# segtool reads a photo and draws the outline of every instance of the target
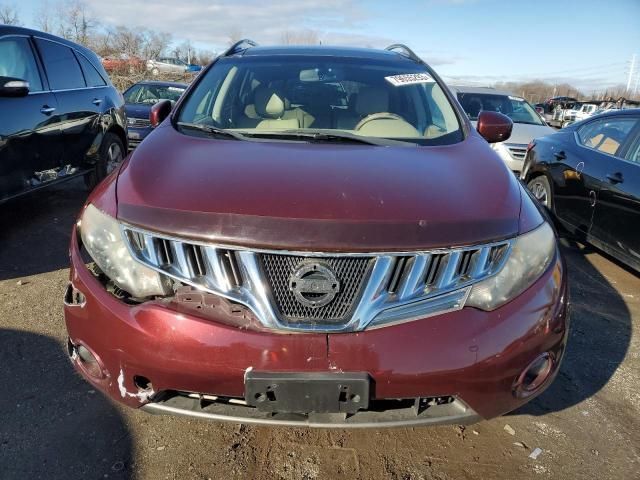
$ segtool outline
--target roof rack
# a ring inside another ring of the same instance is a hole
[[[423,63],[423,60],[413,51],[407,46],[403,44],[393,44],[385,48],[386,51],[401,51],[403,55],[417,62]]]
[[[229,47],[221,56],[224,57],[233,55],[244,51],[251,47],[255,47],[259,45],[252,40],[248,39],[243,39],[238,41]]]

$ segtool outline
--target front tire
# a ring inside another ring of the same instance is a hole
[[[108,175],[120,165],[125,155],[124,147],[120,138],[115,134],[110,132],[105,134],[100,148],[98,161],[96,163],[93,170],[85,176],[85,183],[88,189],[92,190]]]
[[[551,187],[548,179],[545,175],[541,175],[536,177],[529,181],[527,186],[537,200],[548,209],[551,210],[552,206],[552,198]]]

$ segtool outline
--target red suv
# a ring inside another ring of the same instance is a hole
[[[470,422],[494,417],[519,407],[546,388],[557,373],[567,339],[567,276],[553,230],[530,196],[487,143],[508,139],[511,121],[497,112],[482,112],[475,131],[454,97],[435,73],[405,46],[393,46],[384,51],[327,47],[261,47],[244,40],[222,55],[198,77],[172,111],[169,101],[154,105],[151,122],[159,125],[142,145],[90,197],[74,229],[71,246],[71,281],[65,297],[65,315],[69,336],[69,354],[75,367],[97,388],[125,404],[151,412],[254,423],[324,426],[387,426]]]

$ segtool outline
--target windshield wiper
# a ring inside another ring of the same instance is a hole
[[[418,146],[415,143],[384,138],[372,137],[365,137],[345,132],[327,131],[311,131],[311,132],[295,130],[283,130],[275,132],[266,132],[252,131],[248,134],[252,137],[258,137],[263,136],[267,137],[290,138],[297,138],[311,141],[324,142],[334,142],[355,143],[382,146]]]
[[[223,136],[237,140],[247,140],[247,137],[239,133],[207,125],[184,122],[177,122],[177,126],[184,128],[196,130],[200,131],[212,136]]]

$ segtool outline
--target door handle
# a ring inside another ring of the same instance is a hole
[[[556,159],[560,160],[564,160],[567,158],[565,153],[564,151],[560,151],[553,154]]]
[[[55,113],[56,108],[52,107],[47,106],[49,105],[45,105],[41,108],[40,112],[46,115],[51,115],[54,111]]]
[[[97,106],[101,105],[102,101],[101,99],[95,98],[92,102],[93,104]]]
[[[606,177],[609,181],[610,183],[614,184],[623,183],[624,181],[623,175],[619,172],[614,172],[616,173],[611,173],[606,175]]]

